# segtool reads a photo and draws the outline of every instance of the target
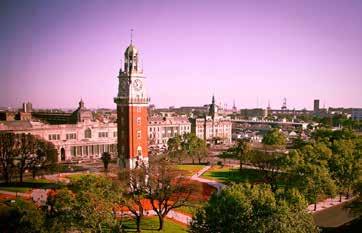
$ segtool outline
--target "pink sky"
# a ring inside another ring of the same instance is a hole
[[[134,43],[140,51],[152,104],[158,107],[202,105],[210,102],[214,92],[217,102],[227,103],[231,107],[234,99],[238,108],[266,107],[269,99],[273,108],[281,108],[283,97],[287,97],[289,108],[312,108],[313,99],[318,98],[328,106],[362,107],[362,1],[356,0],[341,1],[337,0],[289,0],[211,1],[201,0],[193,1],[40,1],[0,1],[0,106],[20,106],[23,101],[31,101],[34,107],[76,107],[81,97],[88,107],[114,107],[113,98],[117,93],[118,82],[117,76],[124,50],[129,45],[130,29],[134,29]]]

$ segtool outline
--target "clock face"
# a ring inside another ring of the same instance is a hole
[[[135,90],[139,91],[142,90],[142,85],[143,87],[142,81],[140,79],[136,79],[133,84],[133,85],[135,89]]]

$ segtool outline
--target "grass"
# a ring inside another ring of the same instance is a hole
[[[350,214],[349,210],[344,208],[344,206],[349,202],[346,202],[339,205],[331,207],[327,209],[318,212],[314,214],[313,215],[316,225],[317,225],[324,228],[333,228],[338,227],[348,222],[352,221],[355,217]]]
[[[202,175],[202,178],[204,178],[217,181],[226,184],[228,184],[232,182],[238,183],[251,182],[258,182],[263,181],[264,175],[261,171],[254,169],[243,169],[241,173],[240,172],[238,168],[223,167],[219,166],[215,166]]]
[[[142,232],[147,233],[185,233],[187,232],[187,228],[185,225],[177,223],[169,219],[165,219],[164,226],[164,230],[160,231],[157,230],[159,225],[158,218],[156,217],[146,217],[148,218],[143,218],[141,222],[141,228]],[[124,232],[136,232],[136,228],[135,221],[132,219],[123,222],[124,229],[127,230]]]
[[[59,184],[53,183],[48,180],[44,179],[37,179],[27,178],[25,179],[24,179],[23,183],[16,182],[8,184],[2,183],[0,185],[0,190],[2,190],[12,192],[20,192],[24,193],[36,188],[44,189],[57,188],[59,187]]]
[[[184,165],[185,164],[181,165],[177,165],[177,168],[178,170],[186,172],[188,176],[189,175],[191,176],[193,175],[205,167],[205,165],[188,165],[190,164]]]
[[[8,187],[0,186],[0,190],[4,191],[13,192],[25,193],[31,190],[31,188],[27,187],[18,187],[12,186],[14,187]]]
[[[201,200],[199,201],[193,201],[190,205],[186,206],[183,206],[176,209],[176,211],[178,211],[187,215],[192,216],[196,213],[197,209],[200,209],[203,205],[205,202],[206,201],[201,201]]]

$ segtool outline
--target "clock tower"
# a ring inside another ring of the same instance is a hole
[[[131,41],[124,54],[124,69],[121,68],[118,77],[119,81],[118,94],[114,99],[114,101],[117,105],[117,117],[118,157],[119,167],[131,169],[135,168],[142,163],[148,163],[148,109],[149,99],[146,92],[145,86],[145,77],[139,63],[139,55],[138,51]]]

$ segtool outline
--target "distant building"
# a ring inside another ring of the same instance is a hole
[[[167,146],[167,143],[169,139],[178,135],[182,135],[191,132],[191,124],[186,116],[171,116],[167,117],[159,116],[153,116],[149,118],[148,127],[148,137],[150,146],[156,146],[163,147]]]
[[[213,95],[211,105],[209,105],[209,114],[202,117],[192,118],[191,121],[192,132],[196,134],[196,136],[212,144],[217,143],[230,143],[232,136],[232,123],[230,118],[221,116],[218,115],[218,108],[215,103],[215,99]]]
[[[86,109],[83,101],[81,101],[77,110],[66,117],[75,118],[75,123],[57,124],[49,124],[47,121],[41,122],[35,118],[5,121],[0,121],[0,131],[3,131],[17,133],[29,133],[40,137],[53,143],[58,151],[58,161],[76,161],[94,159],[99,158],[103,152],[110,152],[112,156],[116,156],[117,146],[117,127],[116,123],[104,123],[97,121],[93,121],[92,116],[92,112]],[[52,123],[51,117],[55,115],[50,113],[45,117],[46,113],[43,113],[44,119],[50,120]],[[20,112],[20,115],[25,113]]]
[[[362,108],[352,108],[352,112],[351,117],[353,120],[362,120]]]
[[[320,107],[320,100],[319,99],[315,99],[314,102],[314,106],[313,110],[314,114],[318,114],[320,109],[319,105]]]
[[[28,102],[27,103],[23,103],[23,112],[29,113],[27,112],[31,113],[33,111],[32,107],[32,103]]]

